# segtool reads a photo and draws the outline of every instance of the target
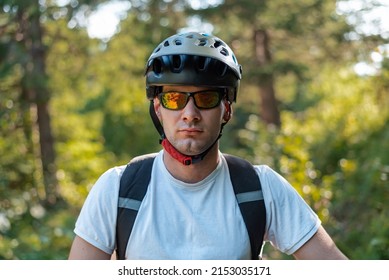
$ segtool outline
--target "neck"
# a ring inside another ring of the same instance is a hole
[[[195,183],[200,181],[204,179],[215,170],[218,164],[219,160],[219,150],[218,152],[219,145],[215,144],[210,150],[204,158],[204,159],[194,164],[188,165],[184,165],[171,156],[168,152],[164,151],[164,163],[167,169],[172,176],[181,181],[188,183]]]

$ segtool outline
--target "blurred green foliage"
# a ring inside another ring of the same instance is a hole
[[[347,42],[343,37],[351,29],[340,16],[334,13],[334,1],[306,1],[291,8],[276,0],[262,7],[255,1],[247,1],[247,9],[239,11],[246,16],[244,20],[233,14],[227,14],[221,18],[220,9],[229,9],[230,5],[239,5],[239,1],[228,1],[225,7],[210,7],[202,11],[189,11],[202,14],[215,26],[215,33],[227,41],[231,40],[244,70],[242,85],[232,120],[226,127],[221,142],[221,150],[247,158],[256,164],[268,164],[288,179],[321,218],[325,227],[342,250],[352,259],[389,259],[389,172],[389,60],[382,61],[382,68],[373,76],[357,76],[350,67],[362,53],[361,41]],[[34,109],[21,102],[19,85],[23,70],[23,51],[19,46],[12,28],[10,33],[0,33],[0,259],[66,259],[71,245],[75,220],[88,192],[102,172],[114,165],[124,164],[134,156],[159,150],[158,136],[148,115],[148,102],[145,97],[143,74],[146,59],[158,42],[182,26],[181,13],[172,13],[171,7],[181,1],[165,1],[161,8],[156,8],[158,1],[150,1],[149,10],[138,5],[121,24],[121,31],[108,41],[90,39],[83,28],[69,24],[70,13],[42,9],[42,22],[45,31],[44,40],[47,47],[46,67],[49,78],[48,86],[52,94],[50,108],[56,153],[57,175],[60,186],[61,199],[54,208],[43,204],[44,190],[37,146],[39,135],[34,124],[36,116]],[[251,64],[252,44],[249,40],[252,27],[246,20],[254,18],[258,26],[265,27],[272,33],[274,62],[268,70],[275,74],[275,86],[280,105],[282,124],[280,128],[263,124],[258,111],[260,100],[255,81],[260,72]],[[272,259],[291,258],[266,247],[265,256]],[[148,12],[158,13],[158,19],[174,17],[174,21],[162,24],[154,17],[148,21]],[[370,45],[375,52],[379,40],[372,38]],[[222,28],[226,16],[231,24],[228,30]],[[9,20],[5,12],[0,18],[0,23]],[[309,10],[312,14],[308,17],[300,17]],[[85,1],[87,5],[102,1]],[[275,17],[280,12],[285,16]],[[6,1],[6,6],[14,1]]]

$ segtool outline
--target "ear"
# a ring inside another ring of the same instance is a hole
[[[226,100],[224,101],[225,111],[223,117],[224,122],[226,123],[231,119],[233,111],[232,110],[232,106],[230,102]]]
[[[155,112],[161,122],[161,112],[160,114],[161,106],[160,101],[156,96],[153,101],[153,104]]]

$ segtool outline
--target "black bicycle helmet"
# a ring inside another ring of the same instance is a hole
[[[238,63],[234,53],[226,43],[217,37],[202,33],[190,32],[188,33],[176,34],[164,40],[152,53],[147,62],[145,74],[146,78],[146,90],[147,98],[151,100],[155,97],[157,87],[168,85],[191,85],[227,88],[227,98],[231,102],[235,102],[242,73],[241,67]]]

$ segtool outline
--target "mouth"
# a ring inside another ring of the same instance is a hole
[[[190,135],[195,135],[199,134],[203,132],[201,129],[197,128],[182,128],[184,129],[179,129],[178,132],[183,134]]]

